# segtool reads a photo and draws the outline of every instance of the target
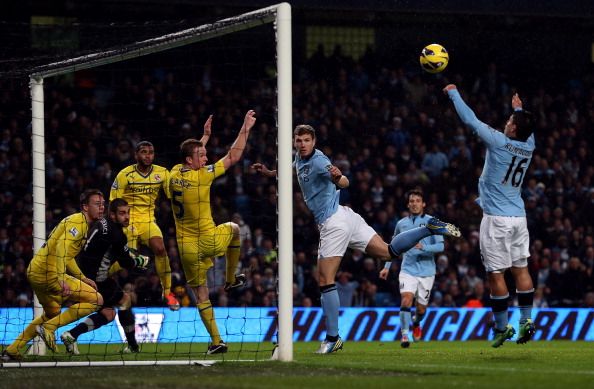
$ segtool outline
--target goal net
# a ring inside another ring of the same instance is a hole
[[[135,164],[137,145],[142,141],[151,141],[155,151],[154,164],[169,169],[180,162],[179,146],[184,139],[202,137],[207,119],[212,115],[212,133],[206,146],[208,165],[212,166],[226,154],[237,137],[247,111],[254,109],[257,119],[241,159],[212,184],[209,204],[195,205],[209,207],[216,225],[231,221],[240,226],[240,257],[236,272],[247,275],[245,285],[226,291],[226,256],[215,257],[206,277],[216,325],[228,349],[228,353],[209,355],[205,352],[212,340],[197,303],[199,297],[188,287],[176,234],[174,214],[180,210],[161,192],[146,219],[154,217],[162,235],[171,270],[171,291],[182,305],[178,311],[169,310],[163,299],[163,275],[154,252],[146,245],[138,244],[138,250],[152,259],[147,270],[120,270],[114,277],[131,298],[135,322],[135,338],[140,346],[140,353],[126,353],[126,334],[118,318],[95,330],[82,333],[77,340],[79,355],[69,355],[59,337],[86,318],[58,328],[55,333],[59,352],[46,351],[43,342],[34,341],[24,362],[4,363],[4,367],[21,366],[56,366],[209,363],[220,360],[268,360],[278,344],[275,358],[292,361],[292,315],[291,28],[290,5],[283,3],[277,5],[207,24],[35,67],[30,75],[32,105],[33,229],[35,252],[41,248],[49,231],[65,217],[78,211],[78,198],[83,189],[98,188],[108,200],[117,173]],[[14,341],[32,320],[44,312],[37,303],[34,310],[23,308],[2,308],[0,316],[3,328],[2,344],[7,345]],[[277,180],[260,176],[249,166],[258,162],[278,168]],[[147,237],[159,236],[149,226]]]

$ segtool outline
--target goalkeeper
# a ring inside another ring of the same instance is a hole
[[[124,229],[128,227],[130,222],[130,207],[124,199],[117,198],[110,202],[108,219],[103,218],[93,223],[88,231],[86,243],[76,260],[83,274],[96,282],[99,291],[104,298],[104,304],[99,312],[92,314],[71,330],[62,333],[61,338],[69,354],[78,355],[77,337],[82,334],[99,328],[114,320],[116,315],[115,308],[119,308],[118,319],[123,329],[128,343],[123,352],[139,353],[139,347],[135,338],[135,321],[134,316],[130,308],[131,304],[130,296],[122,290],[114,278],[109,276],[109,269],[116,261],[123,267],[129,269],[136,268],[145,269],[149,261],[149,257],[137,254],[128,248]]]

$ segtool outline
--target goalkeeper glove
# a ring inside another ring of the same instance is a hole
[[[144,255],[138,254],[133,257],[135,263],[135,267],[138,268],[142,269],[146,269],[149,263],[150,259],[150,257]]]

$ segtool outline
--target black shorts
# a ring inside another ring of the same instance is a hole
[[[110,278],[102,282],[97,283],[99,293],[103,296],[104,302],[103,307],[107,307],[112,308],[118,306],[120,301],[124,295],[123,291],[114,279]]]

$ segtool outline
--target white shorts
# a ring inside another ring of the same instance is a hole
[[[414,294],[418,304],[426,306],[428,305],[430,295],[434,282],[435,276],[423,277],[413,276],[401,271],[399,274],[399,281],[400,293],[408,292]]]
[[[351,208],[344,206],[339,206],[337,212],[329,218],[319,227],[320,231],[320,240],[318,252],[318,259],[333,257],[342,257],[348,248],[364,251],[372,238],[376,233],[365,221],[360,215],[354,212]]]
[[[487,272],[499,272],[512,267],[526,267],[529,255],[529,233],[527,227],[527,222],[525,217],[494,216],[484,214],[480,226],[480,244],[481,258],[485,267]]]

